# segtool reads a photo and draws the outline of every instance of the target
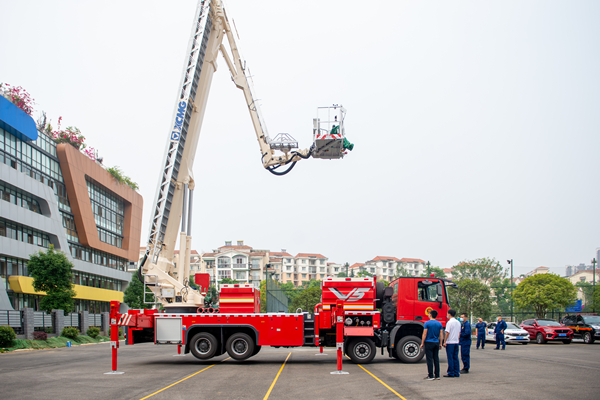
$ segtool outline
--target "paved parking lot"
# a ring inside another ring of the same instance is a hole
[[[105,375],[110,369],[110,346],[104,344],[49,350],[0,354],[0,381],[2,398],[35,399],[42,398],[79,399],[226,399],[407,399],[435,399],[461,396],[465,399],[519,399],[600,398],[600,343],[589,345],[574,342],[568,346],[561,343],[517,345],[508,345],[506,351],[494,351],[492,343],[483,351],[473,349],[471,373],[458,379],[444,379],[437,381],[423,381],[426,371],[425,360],[418,364],[402,364],[379,354],[372,364],[360,366],[345,361],[343,368],[349,375],[330,375],[336,368],[333,349],[326,349],[328,355],[318,356],[314,348],[263,348],[258,355],[244,362],[235,362],[224,355],[211,362],[200,362],[190,355],[174,357],[175,347],[146,344],[119,347],[119,369],[124,375]],[[446,357],[441,352],[442,371],[446,369]]]

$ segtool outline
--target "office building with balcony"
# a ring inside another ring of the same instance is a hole
[[[32,118],[0,95],[0,309],[39,309],[40,294],[33,290],[33,279],[28,276],[27,262],[31,254],[47,250],[51,244],[57,250],[63,251],[74,266],[76,311],[89,311],[95,313],[109,311],[110,300],[123,300],[123,292],[130,280],[127,265],[138,258],[142,212],[142,197],[129,187],[118,183],[103,167],[68,143],[57,144],[53,138],[38,130]]]

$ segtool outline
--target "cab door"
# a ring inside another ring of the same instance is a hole
[[[443,292],[443,287],[439,280],[435,279],[422,279],[424,280],[419,280],[415,286],[416,293],[414,305],[414,319],[418,321],[425,322],[428,320],[428,314],[431,310],[435,310],[439,313],[437,319],[444,322],[446,317],[443,313],[443,301],[444,297]]]

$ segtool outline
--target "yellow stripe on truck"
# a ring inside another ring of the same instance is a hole
[[[226,299],[220,298],[219,301],[221,303],[253,303],[254,301],[254,299],[253,298],[249,298],[241,299],[243,298]]]

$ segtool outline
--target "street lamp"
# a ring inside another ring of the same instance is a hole
[[[594,257],[591,262],[592,262],[593,270],[593,285],[592,298],[593,310],[591,311],[595,312],[595,304],[594,300],[595,290],[595,285],[596,281],[595,274],[597,260]]]
[[[511,268],[511,278],[510,282],[511,294],[511,322],[515,322],[513,320],[513,260],[511,259],[506,261],[508,262],[506,263],[510,264]]]

